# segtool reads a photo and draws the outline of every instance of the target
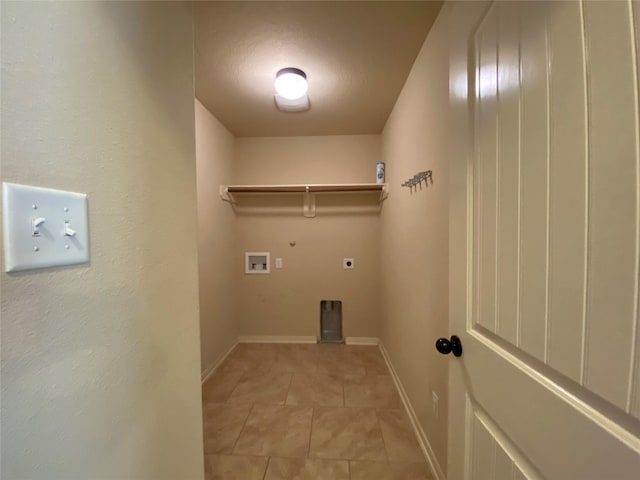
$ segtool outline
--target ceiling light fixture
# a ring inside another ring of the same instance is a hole
[[[297,68],[291,67],[281,69],[277,72],[274,86],[278,95],[288,100],[295,100],[304,97],[307,92],[308,86],[305,72]]]

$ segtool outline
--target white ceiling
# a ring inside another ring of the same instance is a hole
[[[229,1],[194,2],[196,96],[236,137],[362,134],[380,133],[407,77],[413,63],[442,5],[442,1]],[[276,109],[273,97],[273,81],[278,70],[292,65],[307,72],[311,110],[301,113],[284,113]]]

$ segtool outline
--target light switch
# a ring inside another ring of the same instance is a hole
[[[89,262],[89,248],[87,202],[86,194],[8,183],[3,183],[3,222],[5,258],[5,268],[6,272],[84,263]]]
[[[281,258],[276,258],[275,261],[275,268],[278,269],[282,269],[283,267],[283,259]]]

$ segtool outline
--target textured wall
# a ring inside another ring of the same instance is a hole
[[[381,338],[387,349],[415,410],[442,467],[447,464],[447,358],[437,353],[434,346],[435,339],[448,333],[448,52],[445,6],[427,38],[383,132],[383,157],[391,190],[382,215],[381,267],[384,273],[382,287],[383,315]],[[416,173],[428,169],[433,171],[433,185],[411,193],[399,185]],[[439,396],[439,417],[434,418],[431,408],[431,390]]]
[[[237,289],[235,283],[236,263],[236,221],[234,213],[227,203],[220,201],[219,185],[231,183],[234,149],[234,138],[199,101],[195,100],[196,155],[197,163],[199,246],[200,324],[202,372],[206,374],[229,349],[236,341],[239,331],[235,315]]]
[[[91,264],[2,275],[2,362],[1,449],[2,477],[8,479],[202,479],[203,473],[198,316],[197,238],[192,55],[192,17],[190,5],[178,3],[122,3],[98,2],[50,3],[2,2],[2,180],[83,192],[89,194]]]
[[[341,195],[319,198],[316,218],[303,218],[302,213],[302,196],[294,197],[275,207],[270,207],[259,213],[237,215],[238,241],[235,252],[238,256],[236,269],[239,280],[238,316],[242,335],[319,335],[320,300],[343,300],[343,324],[345,336],[378,336],[380,267],[379,262],[380,229],[377,201],[361,203],[362,197]],[[255,138],[237,139],[234,182],[242,184],[326,183],[363,183],[375,181],[375,166],[380,157],[380,135],[354,136]],[[244,275],[244,251],[270,251],[272,258],[271,275]],[[354,270],[343,270],[342,261],[344,257],[355,257]],[[275,257],[283,257],[284,269],[273,269]],[[261,205],[270,200],[264,198],[255,204]],[[291,248],[289,241],[295,241],[296,245]]]

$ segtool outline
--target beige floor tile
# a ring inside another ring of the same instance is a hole
[[[401,408],[402,404],[394,383],[390,375],[371,375],[353,380],[345,380],[344,386],[345,406],[362,407],[369,407],[395,409]]]
[[[378,347],[320,344],[240,344],[203,387],[203,411],[206,472],[207,480],[420,480],[431,479],[410,423]]]
[[[319,351],[318,360],[318,373],[329,374],[345,380],[350,379],[355,379],[360,378],[366,375],[366,370],[359,358],[354,355],[349,353],[348,346],[340,345],[322,345]]]
[[[268,372],[272,367],[275,361],[275,350],[273,346],[268,344],[239,344],[218,369],[222,372],[239,371],[251,374],[260,374]]]
[[[259,375],[245,375],[239,382],[227,400],[227,403],[240,404],[257,404],[255,403],[282,405],[286,399],[292,375],[291,373],[270,373],[272,372]]]
[[[386,460],[386,454],[377,418],[374,409],[317,407],[314,411],[309,458]]]
[[[343,382],[331,376],[323,374],[293,374],[286,401],[287,405],[337,406],[339,407],[344,406],[343,391]]]
[[[419,462],[424,461],[424,457],[417,441],[413,427],[405,411],[403,410],[378,410],[377,412],[388,458],[392,461],[415,461]]]
[[[276,372],[293,372],[316,373],[318,362],[318,352],[314,351],[299,349],[283,349],[285,348],[276,350],[276,354],[274,362],[271,368],[271,371]]]
[[[202,395],[204,404],[211,402],[225,402],[229,397],[238,384],[244,373],[240,371],[227,371],[229,372],[216,371],[205,383],[202,388]]]
[[[369,356],[373,355],[374,356],[380,354],[379,348],[377,346],[365,345],[345,345],[344,353],[351,355],[360,356]]]
[[[360,365],[364,367],[367,375],[374,375],[379,374],[386,375],[390,374],[383,356],[377,346],[354,346],[350,353],[354,355]]]
[[[262,480],[266,469],[268,459],[264,457],[238,456],[216,455],[205,455],[205,480]]]
[[[255,405],[252,410],[241,433],[234,450],[234,454],[262,455],[288,457],[306,457],[308,452],[312,414],[312,407],[288,406]]]
[[[344,344],[336,343],[318,343],[317,348],[318,352],[322,354],[327,353],[340,353],[345,351],[348,346]]]
[[[271,457],[268,466],[265,480],[349,480],[349,467],[347,461],[329,460],[291,459]]]
[[[350,480],[430,480],[432,479],[426,463],[410,463],[350,461]]]
[[[276,354],[280,352],[301,353],[319,353],[320,344],[314,343],[290,343],[288,344],[274,344],[275,346]]]
[[[205,454],[230,454],[239,436],[243,426],[251,410],[251,405],[232,405],[221,403],[206,403],[203,408],[204,450]]]
[[[232,353],[234,355],[249,357],[258,357],[262,358],[273,357],[278,344],[264,343],[239,343]]]

